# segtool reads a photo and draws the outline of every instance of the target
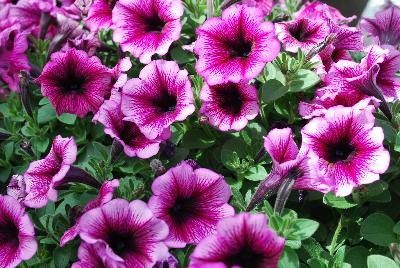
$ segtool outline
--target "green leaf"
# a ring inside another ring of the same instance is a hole
[[[395,225],[392,219],[388,216],[384,214],[380,213],[375,213],[368,216],[362,223],[360,232],[363,237],[370,242],[375,244],[381,246],[387,247],[391,243],[396,241],[396,237],[393,232],[393,229]]]
[[[400,221],[398,222],[397,222],[395,226],[393,228],[393,232],[400,235]]]
[[[45,104],[39,108],[37,118],[38,123],[41,124],[46,123],[56,118],[56,113],[52,105],[50,104]]]
[[[275,79],[271,79],[273,80],[268,80],[264,85],[262,89],[262,98],[264,102],[269,103],[270,103],[280,98],[285,95],[288,91],[288,87],[284,85],[279,81]]]
[[[4,148],[4,152],[6,161],[9,161],[13,153],[14,149],[14,142],[10,141],[5,144],[3,148]]]
[[[58,120],[63,123],[70,125],[73,125],[75,123],[77,116],[73,114],[65,113],[63,114],[59,116],[58,115]]]
[[[249,170],[250,175],[247,175],[245,178],[252,181],[260,181],[264,179],[265,179],[268,174],[264,167],[260,165],[257,166],[253,167],[252,166]]]
[[[367,268],[367,262],[368,250],[364,247],[360,246],[356,246],[351,248],[346,251],[345,260],[348,263],[352,265],[352,267],[363,268]]]
[[[182,141],[182,146],[183,148],[192,149],[204,149],[209,147],[213,145],[215,141],[207,136],[202,130],[197,128],[194,128],[185,133],[185,135]]]
[[[64,248],[56,248],[54,251],[54,260],[56,268],[64,268],[68,266],[70,258],[71,249],[67,246]]]
[[[295,251],[292,249],[286,246],[281,256],[278,264],[278,268],[298,268],[299,266],[299,259]]]
[[[179,64],[183,64],[196,61],[195,60],[195,58],[193,54],[188,52],[188,51],[183,50],[181,47],[175,47],[170,51],[171,53],[171,57]]]
[[[324,203],[331,207],[342,209],[347,209],[353,207],[357,205],[358,204],[350,202],[344,197],[336,197],[332,192],[328,192],[330,193],[325,194],[323,200]]]
[[[292,92],[303,92],[315,86],[316,85],[320,82],[320,78],[315,72],[310,70],[300,69],[294,76],[291,80],[289,84],[289,91]]]
[[[367,259],[368,268],[399,268],[399,266],[391,259],[385,256],[379,255],[369,255]]]
[[[319,226],[319,224],[317,221],[306,219],[296,219],[292,226],[291,227],[293,231],[291,232],[290,236],[296,237],[296,238],[300,240],[304,240],[310,237],[315,233]]]

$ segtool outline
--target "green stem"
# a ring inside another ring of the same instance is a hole
[[[337,245],[337,241],[341,231],[343,227],[342,223],[343,219],[343,216],[341,215],[337,226],[331,242],[330,249],[329,251],[331,256],[333,256],[335,251],[335,249]]]

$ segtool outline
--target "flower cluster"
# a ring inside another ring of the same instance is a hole
[[[400,173],[389,152],[400,151],[400,107],[400,9],[391,3],[372,18],[362,18],[358,27],[350,26],[356,17],[345,17],[337,9],[319,1],[274,0],[211,1],[153,0],[66,0],[0,0],[0,99],[8,102],[0,106],[0,168],[0,189],[6,189],[0,196],[0,267],[32,266],[52,258],[51,266],[107,268],[148,268],[157,267],[274,268],[300,262],[295,251],[314,233],[311,220],[301,218],[292,210],[284,210],[292,192],[312,192],[311,201],[318,200],[330,205],[329,197],[340,203],[336,208],[349,208],[367,203],[369,185],[381,183],[384,192],[391,181],[385,182],[385,172]],[[341,267],[345,260],[344,247],[338,247],[338,236],[345,223],[349,233],[353,215],[367,213],[360,210],[349,216],[343,212],[327,253],[317,240],[308,239],[301,256],[302,265],[319,263],[324,267]],[[387,246],[394,247],[397,238],[391,233]],[[58,255],[68,250],[66,264]],[[274,208],[266,200],[276,194]],[[312,208],[301,215],[314,217]],[[389,229],[399,233],[393,222]],[[308,229],[301,225],[305,220],[309,223]],[[352,245],[363,238],[352,238]],[[328,254],[326,262],[318,260]]]

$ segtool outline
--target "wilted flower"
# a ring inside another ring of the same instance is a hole
[[[124,263],[126,267],[152,267],[158,260],[162,260],[168,253],[168,249],[163,242],[168,233],[168,226],[161,220],[155,218],[145,203],[139,200],[132,201],[131,203],[122,199],[114,199],[106,204],[87,212],[81,217],[80,224],[80,236],[85,243],[93,244],[105,242],[105,249],[102,253],[104,262],[120,263]]]
[[[0,213],[1,217],[0,222],[0,252],[1,260],[0,267],[4,268],[11,267],[15,267],[23,261],[28,260],[33,257],[37,250],[37,243],[34,234],[34,227],[30,219],[23,206],[16,200],[13,197],[0,195]]]
[[[224,177],[208,169],[202,168],[193,169],[191,166],[183,162],[179,165],[169,170],[164,174],[155,179],[152,185],[153,196],[149,199],[149,207],[153,212],[156,217],[165,221],[169,227],[170,232],[165,241],[168,246],[178,248],[184,247],[188,243],[197,243],[202,239],[214,231],[217,223],[220,219],[234,214],[234,210],[228,203],[231,193],[229,186],[224,180]]]
[[[261,10],[262,11],[264,16],[268,16],[270,14],[275,3],[275,1],[273,0],[242,0],[242,2],[243,4],[251,7],[255,7]]]
[[[384,10],[379,12],[375,14],[375,19],[362,18],[360,22],[360,28],[372,36],[377,44],[385,45],[386,44],[396,46],[400,44],[400,8],[392,4],[390,7]]]
[[[91,4],[88,10],[88,15],[85,21],[86,24],[91,31],[96,31],[100,29],[107,29],[112,27],[112,11],[115,5],[118,1],[116,0],[96,0]]]
[[[248,84],[247,82],[242,81],[237,84],[231,83],[209,86],[205,83],[200,93],[200,98],[203,103],[200,112],[208,117],[208,122],[213,126],[217,127],[223,131],[232,130],[239,131],[247,125],[248,121],[254,119],[259,113],[257,89],[253,86]]]
[[[73,138],[62,138],[61,136],[57,136],[53,141],[52,147],[48,155],[44,159],[35,161],[30,164],[28,169],[24,174],[24,179],[26,186],[27,195],[24,200],[24,204],[29,207],[36,208],[40,208],[45,206],[49,200],[56,201],[57,199],[57,192],[54,188],[55,184],[63,179],[76,159],[77,151],[77,147]]]
[[[303,143],[309,150],[309,156],[315,164],[315,169],[320,171],[333,187],[334,193],[338,196],[346,196],[352,193],[353,188],[379,180],[379,175],[385,172],[389,166],[390,158],[388,151],[383,146],[384,135],[381,127],[374,127],[375,119],[371,112],[367,110],[361,110],[339,106],[328,109],[324,117],[313,118],[302,130]]]
[[[135,57],[145,64],[150,63],[151,58],[154,54],[165,55],[168,51],[171,44],[180,38],[180,34],[182,26],[179,18],[183,15],[184,9],[181,0],[156,0],[152,1],[130,0],[119,0],[114,7],[112,14],[112,18],[115,28],[112,39],[120,44],[123,51],[129,51]]]
[[[14,198],[19,201],[23,201],[27,194],[26,192],[26,188],[24,179],[22,175],[13,175],[11,178],[9,183],[7,187],[7,195],[11,196]]]
[[[126,116],[125,120],[135,122],[142,133],[149,139],[155,139],[163,133],[176,121],[182,121],[195,111],[193,94],[186,70],[180,70],[178,65],[172,61],[157,60],[153,61],[142,69],[138,78],[128,80],[122,90],[122,111]]]
[[[276,23],[275,26],[278,39],[282,42],[285,50],[290,52],[297,53],[299,48],[304,51],[308,51],[309,50],[316,45],[324,41],[330,32],[330,29],[326,21],[321,19],[317,20],[312,20],[307,18],[301,17],[293,21]]]
[[[166,128],[162,134],[154,139],[151,140],[145,137],[141,132],[138,126],[133,122],[123,120],[125,117],[121,110],[121,97],[119,92],[114,92],[110,100],[105,101],[103,105],[99,109],[98,113],[94,116],[93,121],[102,123],[105,127],[104,132],[114,138],[123,146],[125,154],[131,157],[150,158],[158,153],[161,142],[169,138],[171,135],[169,128]]]
[[[263,214],[256,214],[243,213],[221,220],[218,224],[216,233],[211,235],[204,239],[199,243],[190,257],[190,268],[212,267],[225,268],[233,267],[272,268],[276,268],[281,254],[283,251],[285,243],[285,239],[278,236],[273,229],[268,226],[268,218]]]
[[[345,17],[341,14],[339,10],[327,4],[321,2],[318,0],[317,1],[307,2],[295,15],[296,18],[307,18],[313,20],[318,20],[322,19],[327,20],[332,20],[336,24],[350,23],[352,21],[357,18],[355,16],[349,17]]]
[[[332,188],[318,171],[314,169],[308,156],[308,149],[303,146],[299,149],[293,138],[292,130],[289,128],[284,128],[282,129],[272,129],[264,139],[264,147],[271,157],[273,162],[273,167],[271,173],[261,182],[248,207],[247,210],[251,209],[266,197],[267,194],[271,194],[277,191],[282,182],[287,178],[295,181],[292,189],[303,190],[316,190],[324,193],[329,192]]]
[[[274,60],[280,51],[280,45],[275,36],[274,27],[271,22],[264,22],[261,10],[251,7],[235,5],[224,10],[222,14],[222,18],[213,18],[209,19],[201,26],[197,30],[198,39],[196,41],[194,51],[199,57],[196,66],[196,70],[206,81],[210,85],[220,84],[229,82],[238,83],[242,80],[250,80],[258,76],[264,67],[266,63]]]
[[[70,49],[65,52],[59,52],[51,54],[51,60],[45,66],[42,73],[37,80],[41,85],[41,90],[43,95],[48,97],[50,102],[55,108],[57,114],[68,113],[75,114],[83,118],[89,112],[96,113],[103,102],[105,96],[110,95],[112,86],[112,73],[103,65],[97,57],[89,57],[86,52],[80,50]]]
[[[30,70],[29,62],[27,57],[24,53],[28,48],[27,36],[29,35],[29,32],[21,30],[20,24],[17,23],[17,19],[10,16],[11,5],[5,5],[0,11],[0,80],[4,81],[12,91],[19,91],[19,80],[18,75],[23,70]]]
[[[105,181],[102,185],[96,198],[88,203],[87,203],[82,212],[84,213],[90,210],[101,206],[107,203],[112,199],[115,189],[119,187],[119,180],[115,179],[111,181]],[[78,235],[80,230],[80,226],[79,222],[80,218],[77,218],[75,224],[64,233],[60,240],[60,245],[63,246],[68,242],[74,239]]]

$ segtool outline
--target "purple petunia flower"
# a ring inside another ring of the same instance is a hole
[[[82,118],[89,112],[96,113],[103,102],[105,96],[110,95],[112,86],[112,74],[108,68],[101,64],[100,60],[96,56],[89,57],[86,52],[80,50],[70,49],[65,52],[52,53],[51,60],[47,63],[37,81],[41,84],[41,90],[43,95],[48,97],[50,102],[55,108],[57,114],[68,113],[75,114]]]
[[[95,243],[91,244],[83,242],[82,241],[78,249],[78,254],[79,261],[72,264],[71,268],[127,268],[122,260],[114,260],[107,257],[107,245],[104,241],[100,241]]]
[[[213,126],[217,127],[222,131],[234,130],[239,131],[247,125],[248,121],[254,119],[258,114],[259,110],[257,89],[253,86],[243,81],[238,84],[231,83],[216,85],[210,87],[205,83],[200,93],[200,98],[203,103],[201,109],[201,113],[208,117],[208,122]]]
[[[221,220],[218,224],[216,233],[211,235],[204,239],[199,243],[190,257],[190,268],[212,267],[219,268],[239,267],[266,268],[273,268],[277,267],[280,256],[283,251],[285,243],[285,239],[278,236],[273,229],[268,226],[268,218],[263,214],[258,214],[243,213]]]
[[[313,20],[318,20],[322,19],[327,20],[332,20],[336,24],[349,23],[355,19],[357,19],[355,15],[351,17],[345,17],[341,14],[339,10],[327,4],[321,2],[319,0],[311,2],[307,1],[307,2],[295,15],[296,18],[307,18]]]
[[[132,65],[132,63],[129,57],[125,57],[125,58],[120,59],[116,66],[112,69],[113,77],[112,79],[114,83],[113,84],[113,91],[120,91],[120,90],[125,84],[128,79],[128,76],[126,72],[127,72],[131,69]]]
[[[113,41],[119,42],[123,51],[129,51],[134,57],[139,58],[140,62],[146,64],[150,63],[151,58],[154,54],[165,55],[168,51],[172,43],[180,38],[180,34],[182,26],[179,18],[183,15],[184,9],[181,0],[151,0],[147,1],[135,0],[119,0],[116,4],[112,12],[112,20],[114,24],[115,30],[113,34]]]
[[[7,187],[7,195],[11,196],[14,198],[19,201],[23,201],[27,194],[26,191],[26,187],[24,179],[22,175],[13,175],[11,178],[9,183]]]
[[[256,8],[239,5],[233,5],[223,11],[222,18],[212,18],[207,20],[202,26],[197,29],[198,38],[195,43],[194,51],[199,57],[196,66],[197,72],[206,80],[207,84],[212,85],[227,83],[229,82],[238,83],[242,80],[250,80],[258,76],[264,67],[266,63],[274,60],[280,51],[280,42],[275,38],[274,25],[270,22],[264,22],[262,11]]]
[[[195,169],[183,162],[155,179],[152,185],[153,196],[149,200],[149,207],[153,212],[155,216],[163,220],[168,224],[170,232],[165,241],[169,247],[180,248],[184,247],[188,243],[197,243],[215,230],[217,223],[220,219],[234,214],[234,209],[228,203],[231,193],[230,189],[223,176],[205,168],[199,168]]]
[[[371,112],[367,110],[360,110],[339,106],[328,109],[324,117],[313,118],[302,130],[303,143],[309,150],[309,156],[315,164],[315,169],[320,170],[325,178],[326,177],[334,187],[334,193],[338,196],[346,196],[352,193],[353,188],[379,180],[379,175],[385,172],[389,166],[390,158],[388,151],[383,146],[384,135],[381,127],[374,127],[375,119]]]
[[[360,28],[372,36],[377,44],[386,45],[384,44],[396,46],[400,44],[400,8],[392,4],[390,7],[384,10],[379,12],[375,14],[375,19],[362,18],[360,22]]]
[[[119,187],[119,180],[115,179],[111,181],[105,181],[102,185],[96,198],[88,203],[87,203],[82,212],[84,213],[90,210],[101,206],[107,203],[112,199],[115,189]],[[60,244],[62,248],[67,242],[68,242],[73,240],[79,234],[80,230],[80,226],[79,222],[80,218],[77,218],[75,224],[64,233],[60,240]]]
[[[28,48],[28,44],[27,37],[29,32],[21,30],[20,24],[18,23],[16,18],[10,16],[11,5],[7,3],[0,11],[0,80],[4,81],[4,83],[8,84],[9,89],[13,91],[19,91],[19,80],[18,76],[21,71],[29,71],[30,69],[28,58],[24,53]]]
[[[57,192],[54,188],[55,184],[63,179],[76,159],[77,151],[77,147],[73,138],[62,138],[61,136],[57,136],[53,141],[52,147],[48,155],[43,159],[32,162],[27,170],[24,174],[24,179],[26,186],[26,191],[27,195],[24,200],[24,204],[28,207],[36,208],[40,208],[45,206],[49,200],[56,201],[57,199]]]
[[[312,20],[307,18],[301,17],[293,21],[277,23],[275,24],[277,36],[282,43],[285,50],[291,52],[296,53],[299,48],[304,51],[308,51],[313,47],[324,41],[330,32],[330,28],[326,21],[322,19],[316,20]]]
[[[125,117],[121,110],[121,97],[119,92],[114,92],[111,99],[106,101],[100,108],[97,114],[94,116],[93,121],[102,123],[105,127],[104,132],[114,138],[123,146],[125,154],[131,157],[149,158],[157,154],[159,150],[161,142],[169,138],[171,135],[169,128],[166,128],[162,134],[154,139],[151,140],[145,137],[141,132],[138,126],[133,122],[123,120]]]
[[[125,264],[126,267],[151,267],[159,260],[161,260],[168,256],[168,249],[163,242],[168,233],[168,227],[165,222],[154,217],[153,214],[144,202],[137,200],[131,202],[121,199],[114,199],[106,204],[87,212],[81,217],[80,224],[80,236],[82,240],[89,244],[104,243],[105,248],[101,255],[104,262],[117,263]]]
[[[91,4],[88,10],[88,15],[86,19],[85,18],[85,22],[89,29],[94,32],[99,30],[100,29],[105,29],[112,28],[113,25],[112,20],[112,11],[118,0],[96,0]]]
[[[177,259],[172,255],[169,255],[169,256],[165,258],[161,261],[157,262],[153,267],[154,268],[179,268],[179,263]]]
[[[25,212],[25,208],[16,200],[13,197],[0,195],[0,253],[1,259],[0,266],[1,268],[16,267],[21,261],[28,260],[33,257],[37,250],[37,243],[34,234],[34,227],[29,217]]]
[[[142,69],[138,78],[128,80],[122,90],[122,101],[121,108],[126,117],[125,120],[135,122],[142,133],[149,139],[155,139],[165,132],[174,121],[183,121],[195,111],[193,94],[186,70],[180,70],[178,65],[172,61],[157,60],[153,61]]]
[[[255,7],[261,10],[262,11],[264,16],[269,16],[275,4],[275,1],[273,0],[242,0],[242,2],[243,4],[251,7]]]

